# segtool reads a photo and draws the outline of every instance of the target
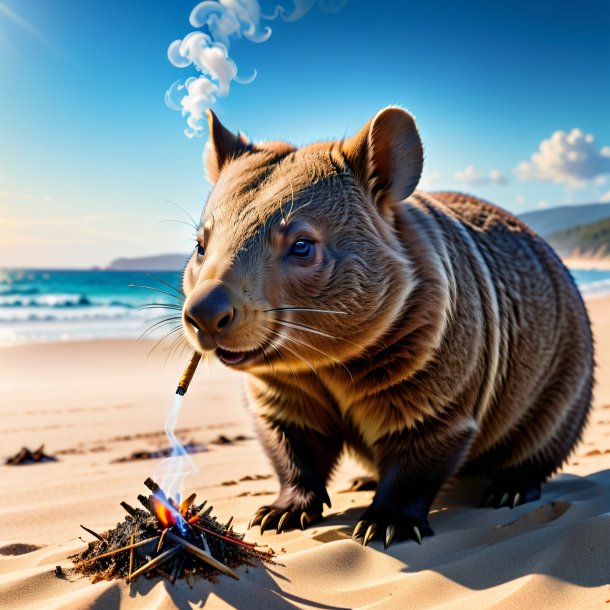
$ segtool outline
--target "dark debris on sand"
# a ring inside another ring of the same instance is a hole
[[[33,451],[24,446],[19,452],[5,460],[5,465],[26,465],[31,464],[57,461],[56,457],[44,453],[44,445],[42,445],[37,449]]]
[[[169,447],[165,447],[157,450],[143,450],[132,452],[129,456],[117,458],[111,462],[113,463],[119,463],[149,459],[155,459],[169,457],[173,454],[173,448]],[[207,451],[207,447],[203,444],[192,441],[182,446],[187,453],[192,454]]]
[[[83,552],[70,556],[74,564],[74,572],[90,577],[93,582],[125,578],[129,583],[141,575],[152,576],[161,575],[172,582],[183,577],[189,581],[196,577],[202,577],[214,582],[221,572],[238,579],[233,569],[243,565],[254,567],[264,562],[274,563],[275,553],[271,549],[243,541],[244,535],[234,532],[230,521],[224,525],[211,515],[212,507],[206,508],[206,503],[194,505],[194,494],[178,505],[172,500],[167,499],[159,488],[150,478],[145,483],[154,494],[149,496],[139,495],[138,499],[145,508],[135,508],[124,502],[120,503],[129,514],[113,528],[100,534],[83,526],[85,530],[97,538]]]

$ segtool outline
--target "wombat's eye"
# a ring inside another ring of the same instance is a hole
[[[294,256],[302,259],[309,260],[313,258],[315,250],[314,243],[306,238],[298,238],[294,243],[289,253],[290,256]]]
[[[198,244],[197,247],[197,253],[199,256],[203,256],[205,253],[205,247],[200,244]]]

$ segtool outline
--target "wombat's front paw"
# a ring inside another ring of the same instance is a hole
[[[306,510],[281,507],[274,505],[268,505],[260,508],[251,519],[248,528],[259,525],[261,534],[266,530],[275,527],[278,534],[285,530],[299,527],[303,530],[308,526],[322,519],[322,507],[313,507]]]
[[[416,507],[411,506],[386,508],[377,505],[373,502],[356,525],[351,538],[366,546],[375,538],[380,538],[384,540],[384,546],[386,550],[393,540],[412,539],[421,544],[423,536],[430,536],[435,535],[429,524],[426,514],[419,515]]]
[[[275,527],[278,534],[285,530],[298,527],[303,530],[308,526],[322,519],[323,504],[326,503],[330,508],[330,500],[325,490],[320,494],[324,497],[320,500],[313,493],[307,494],[298,494],[297,498],[293,492],[282,493],[273,504],[261,507],[251,519],[248,528],[260,524],[261,535],[265,530]]]

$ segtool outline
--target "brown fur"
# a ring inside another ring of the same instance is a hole
[[[381,484],[363,523],[379,529],[394,526],[403,538],[414,528],[431,534],[425,517],[434,496],[447,477],[460,472],[489,475],[493,494],[510,494],[513,505],[537,496],[539,485],[561,465],[579,438],[590,406],[593,362],[592,342],[586,310],[570,276],[551,248],[521,221],[491,204],[463,194],[413,192],[421,172],[423,153],[413,118],[398,108],[382,110],[351,140],[314,144],[297,150],[283,143],[251,144],[225,130],[212,115],[206,166],[215,185],[208,201],[198,238],[207,250],[202,258],[195,253],[184,273],[185,312],[205,316],[211,282],[218,282],[232,308],[230,323],[217,332],[199,331],[185,321],[186,333],[198,350],[220,347],[231,352],[264,348],[256,359],[234,367],[246,371],[253,410],[264,445],[277,470],[282,488],[278,500],[257,515],[253,522],[276,525],[285,513],[293,526],[304,513],[306,522],[319,516],[328,497],[324,486],[344,446],[350,448],[374,470]],[[285,228],[297,224],[316,239],[317,262],[300,267],[286,254],[300,230],[288,235]],[[265,310],[288,306],[328,310],[347,314]]]

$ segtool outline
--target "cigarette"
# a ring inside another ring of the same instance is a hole
[[[197,367],[199,363],[201,358],[201,354],[195,351],[192,355],[184,371],[179,383],[177,387],[176,394],[180,396],[184,396],[191,382]]]

